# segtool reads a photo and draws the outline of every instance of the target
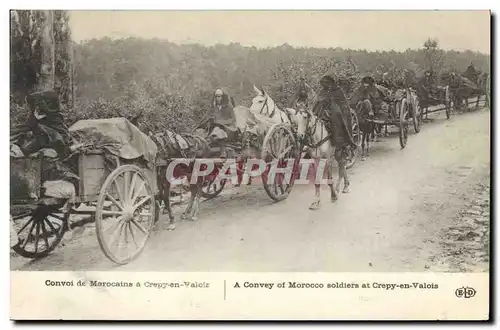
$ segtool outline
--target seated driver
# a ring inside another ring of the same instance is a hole
[[[236,125],[236,119],[234,113],[234,106],[235,106],[233,98],[228,95],[228,93],[221,88],[219,88],[214,92],[213,106],[208,115],[208,119],[203,122],[199,127],[203,127],[208,131],[208,135],[211,141],[212,141],[219,145],[221,149],[221,157],[226,157],[227,155],[226,148],[223,141],[226,140],[235,141],[238,131]]]
[[[382,104],[383,98],[380,92],[377,88],[374,79],[370,76],[366,76],[362,78],[362,84],[361,88],[362,94],[362,101],[363,99],[362,107],[368,110],[367,112],[377,118],[379,117],[381,108],[382,108]]]

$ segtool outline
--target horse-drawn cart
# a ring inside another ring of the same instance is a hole
[[[242,155],[247,145],[246,139],[250,137],[258,137],[260,135],[265,135],[263,139],[257,143],[258,154],[257,157],[265,162],[266,166],[265,169],[260,177],[264,188],[269,197],[276,202],[286,199],[292,190],[294,182],[298,175],[300,159],[302,154],[301,146],[298,144],[296,131],[294,125],[286,123],[273,123],[267,116],[251,115],[257,117],[257,119],[262,125],[257,130],[247,131],[243,134],[243,141],[231,145],[236,152],[238,161],[236,165],[238,181],[238,185],[242,184],[245,171],[249,170],[247,164],[249,157],[246,155]],[[219,173],[223,164],[218,164],[217,168],[210,174],[202,187],[201,196],[207,199],[215,198],[222,192],[228,180],[226,179],[219,180]],[[352,132],[353,138],[357,145],[361,146],[361,133],[358,118],[354,110],[351,109],[351,114]],[[276,173],[270,177],[271,169],[274,165],[279,169],[283,169],[290,166],[292,168],[291,177],[284,173]],[[349,168],[353,166],[356,161],[360,148],[356,148],[345,166]],[[288,164],[292,159],[295,164]],[[249,169],[256,169],[256,164],[255,166]],[[243,107],[238,111],[244,111]]]
[[[375,124],[386,126],[391,125],[397,127],[399,132],[399,141],[402,149],[406,147],[408,136],[409,124],[412,120],[415,133],[419,133],[422,121],[422,114],[420,110],[419,101],[414,91],[410,88],[396,90],[392,96],[391,94],[391,100],[388,104],[388,117],[383,119],[379,118],[365,118],[366,121]]]
[[[362,133],[360,128],[359,119],[354,109],[350,108],[351,122],[352,127],[351,131],[353,140],[357,146],[357,148],[353,149],[353,152],[351,156],[348,160],[346,166],[347,169],[351,168],[354,165],[358,158],[360,149],[361,147]]]
[[[444,105],[444,109],[446,114],[446,118],[450,119],[452,103],[450,89],[450,85],[444,86],[433,86],[430,90],[422,91],[418,94],[419,99],[419,103],[422,110],[427,119],[428,114],[433,112],[442,111],[443,109],[442,107],[437,109],[429,110],[429,107],[435,107],[440,105]]]
[[[98,242],[103,252],[109,259],[118,264],[125,264],[133,260],[143,251],[158,214],[156,198],[157,188],[155,169],[156,145],[144,134],[124,118],[89,120],[79,121],[69,128],[70,133],[79,145],[75,152],[62,162],[76,174],[75,181],[51,179],[49,173],[61,164],[59,160],[44,156],[43,150],[33,155],[20,158],[11,158],[11,217],[18,241],[12,249],[24,258],[38,258],[45,257],[58,246],[66,232],[72,228],[71,215],[82,216],[95,222]]]
[[[238,185],[243,184],[244,175],[247,170],[257,169],[258,165],[253,163],[253,167],[249,168],[249,160],[253,156],[263,161],[266,165],[264,170],[260,177],[264,188],[269,197],[275,201],[281,201],[287,198],[292,189],[297,172],[298,165],[301,153],[292,126],[288,123],[277,123],[267,116],[251,113],[248,108],[240,106],[235,108],[241,123],[237,124],[241,133],[239,141],[232,141],[227,145],[234,151],[236,162]],[[216,164],[215,170],[208,176],[202,188],[201,196],[207,199],[215,198],[221,193],[227,183],[227,179],[220,179],[220,172],[224,166],[222,162]],[[285,168],[292,168],[291,172],[285,173]],[[251,183],[253,178],[249,177]],[[279,170],[271,170],[274,168]]]
[[[265,162],[266,166],[263,172],[260,176],[264,188],[269,197],[275,201],[281,201],[287,198],[293,187],[296,170],[300,156],[299,148],[291,128],[287,125],[280,123],[272,124],[265,135],[258,153],[258,157]],[[220,172],[223,168],[224,164],[222,162],[215,164],[216,168],[206,179],[201,192],[202,197],[209,199],[216,197],[221,193],[227,183],[227,179],[220,179]],[[236,155],[236,165],[238,185],[242,184],[245,171],[249,170],[247,165],[250,157],[244,154],[247,144],[243,141],[230,144]],[[280,171],[272,171],[272,168],[283,169],[289,166],[293,166],[290,179],[285,173],[279,173]],[[290,165],[290,161],[295,163]],[[256,169],[257,165],[251,169]]]

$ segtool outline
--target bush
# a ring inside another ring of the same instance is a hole
[[[320,77],[334,67],[349,97],[359,82],[361,75],[368,73],[377,75],[388,70],[394,78],[401,74],[402,69],[420,70],[424,68],[428,59],[423,50],[408,50],[404,52],[370,52],[338,49],[296,48],[287,45],[263,49],[235,44],[206,47],[198,45],[177,45],[167,41],[132,38],[117,40],[105,38],[75,45],[75,77],[76,99],[74,107],[63,109],[68,126],[80,119],[122,116],[131,119],[140,114],[139,128],[145,132],[169,129],[180,133],[190,132],[211,106],[213,91],[218,87],[223,87],[234,97],[236,104],[249,106],[254,94],[253,85],[263,86],[280,107],[287,106],[301,77],[318,92]],[[439,53],[444,56],[440,64],[442,68],[454,67],[463,72],[472,60],[478,69],[489,71],[490,56],[467,51],[463,52],[450,51]],[[26,108],[11,104],[11,123],[21,122],[26,116]]]

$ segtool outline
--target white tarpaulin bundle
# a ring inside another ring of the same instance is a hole
[[[151,167],[154,164],[158,150],[156,144],[145,134],[125,118],[108,118],[106,119],[95,119],[81,120],[72,125],[69,129],[70,133],[77,142],[91,145],[96,149],[102,149],[112,154],[120,157],[124,159],[134,159],[143,157]]]
[[[75,186],[71,183],[67,181],[61,180],[56,180],[52,181],[45,181],[43,184],[43,188],[45,188],[45,196],[50,197],[64,199],[68,200],[71,202],[73,202],[76,195]]]
[[[236,120],[236,125],[240,132],[249,132],[263,138],[268,131],[276,122],[269,117],[265,115],[256,114],[252,112],[248,107],[242,106],[238,106],[234,108]]]

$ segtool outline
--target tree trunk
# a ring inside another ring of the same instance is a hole
[[[55,74],[55,90],[59,96],[62,108],[72,108],[74,100],[73,77],[73,50],[71,38],[71,32],[69,24],[69,14],[65,11],[58,10],[54,12],[54,33],[55,65],[54,76]]]
[[[31,11],[25,10],[11,10],[11,44],[10,42],[11,54],[10,62],[11,70],[10,74],[11,80],[11,96],[13,96],[13,101],[19,104],[23,104],[26,96],[31,92],[36,83],[36,76],[31,62],[32,54],[31,23]]]
[[[38,82],[36,90],[41,91],[54,89],[55,75],[55,45],[53,31],[54,13],[50,10],[43,10],[43,18],[41,36],[41,65]]]
[[[71,101],[71,107],[73,108],[75,107],[76,97],[75,78],[75,71],[76,73],[75,66],[75,55],[73,45],[71,41],[71,96],[72,94]]]

